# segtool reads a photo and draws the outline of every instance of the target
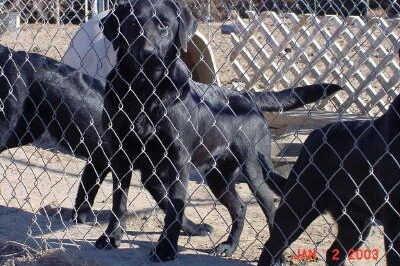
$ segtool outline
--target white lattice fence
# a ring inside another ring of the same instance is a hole
[[[240,33],[231,33],[231,40],[234,45],[230,58],[233,68],[240,79],[245,89],[264,89],[267,83],[267,89],[277,90],[303,84],[310,84],[318,82],[335,82],[345,87],[345,93],[337,94],[333,99],[334,106],[325,101],[318,107],[358,114],[366,114],[375,115],[387,109],[387,95],[394,96],[398,94],[396,90],[399,78],[399,64],[397,51],[399,36],[398,28],[400,19],[369,18],[368,20],[358,17],[345,18],[337,16],[329,16],[317,17],[312,15],[280,14],[273,12],[264,12],[257,16],[249,12],[251,19],[242,19],[233,14],[234,22]]]

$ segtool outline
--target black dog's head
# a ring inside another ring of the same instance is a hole
[[[135,69],[139,68],[148,69],[155,71],[167,68],[176,58],[180,50],[186,51],[188,42],[190,38],[194,33],[196,29],[196,23],[192,13],[178,3],[170,0],[139,0],[135,1],[130,1],[119,5],[104,18],[100,23],[103,28],[103,32],[107,39],[111,41],[114,47],[122,57],[131,55]]]

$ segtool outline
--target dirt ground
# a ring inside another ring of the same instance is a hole
[[[58,256],[48,250],[61,248],[66,249],[68,254],[73,254],[76,261],[58,265],[151,265],[148,260],[148,255],[156,243],[163,226],[163,216],[155,206],[155,203],[141,185],[138,172],[134,174],[129,196],[129,214],[127,230],[120,248],[116,250],[99,251],[92,245],[104,230],[111,205],[111,180],[108,176],[95,201],[94,212],[97,217],[87,224],[79,225],[68,222],[84,161],[62,154],[29,146],[7,150],[0,155],[0,243],[11,240],[26,245],[35,250],[34,255],[12,256],[19,253],[12,248],[3,252],[0,244],[0,263],[8,264],[12,260],[19,265],[32,265]],[[205,237],[190,237],[182,236],[179,241],[180,256],[178,260],[162,265],[255,265],[260,254],[262,246],[268,237],[268,230],[265,219],[254,198],[245,184],[237,184],[239,193],[248,206],[245,225],[239,247],[232,258],[219,258],[211,254],[213,247],[227,238],[231,219],[225,208],[215,201],[206,185],[199,180],[193,180],[189,186],[189,205],[186,211],[187,215],[197,222],[205,222],[213,226],[215,232]],[[61,58],[78,26],[37,25],[25,25],[18,34],[6,34],[0,37],[0,43],[16,49],[22,49],[43,54],[57,59]],[[337,229],[328,214],[318,218],[286,252],[289,265],[325,265],[323,259]],[[239,81],[234,71],[230,68],[228,58],[231,47],[229,36],[220,34],[217,29],[218,25],[200,25],[201,30],[210,37],[219,70],[219,74],[223,85],[230,86]],[[380,257],[384,254],[382,228],[377,226],[373,230],[367,242],[361,249],[378,249]],[[294,254],[299,249],[312,249],[317,248],[319,259],[305,262],[292,259]],[[350,262],[355,265],[371,265],[385,263],[383,258],[378,261],[364,260]]]

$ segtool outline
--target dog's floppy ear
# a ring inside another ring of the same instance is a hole
[[[110,11],[105,17],[101,19],[100,23],[100,27],[102,30],[105,37],[112,43],[115,50],[117,50],[120,45],[120,29],[123,17],[123,13],[124,7],[121,5],[115,9]]]
[[[176,3],[178,8],[177,15],[178,15],[179,23],[178,35],[179,39],[180,45],[184,52],[187,52],[187,45],[189,41],[189,40],[194,34],[197,28],[197,22],[195,18],[189,10],[181,5],[180,3]]]

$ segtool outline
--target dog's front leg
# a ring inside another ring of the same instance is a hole
[[[72,212],[71,220],[80,223],[85,223],[88,216],[93,213],[92,207],[96,196],[101,184],[104,180],[107,175],[110,171],[107,166],[107,159],[104,154],[100,151],[92,155],[92,163],[87,163],[83,171],[82,177],[79,186],[78,191],[75,202],[74,208]]]
[[[132,172],[131,164],[129,159],[125,153],[120,151],[111,159],[111,165],[113,173],[113,201],[112,212],[109,223],[105,233],[96,241],[96,247],[100,249],[106,248],[119,247],[121,242],[122,237],[125,227],[125,222],[126,218],[125,215],[127,212],[127,199],[131,180]]]
[[[173,178],[172,182],[169,187],[168,194],[169,205],[166,214],[164,222],[164,228],[157,245],[152,252],[151,256],[151,260],[156,262],[163,261],[167,261],[176,259],[177,255],[177,245],[180,232],[182,225],[182,218],[184,214],[184,210],[185,206],[187,185],[188,181],[189,167],[184,167],[179,173],[177,177]]]

